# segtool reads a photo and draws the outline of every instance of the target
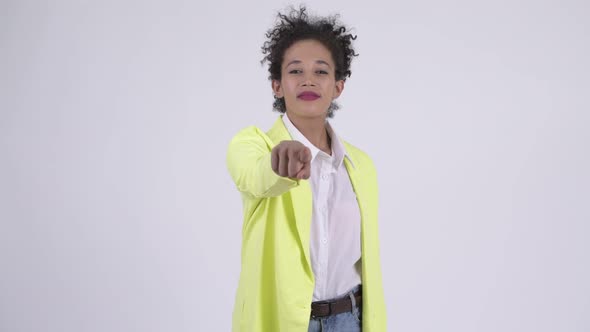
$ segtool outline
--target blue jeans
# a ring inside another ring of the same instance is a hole
[[[358,285],[353,288],[345,295],[335,298],[338,299],[345,297],[350,297],[352,301],[353,307],[351,311],[325,317],[311,318],[309,323],[308,332],[362,332],[362,311],[356,303],[353,293],[359,289],[362,285]]]

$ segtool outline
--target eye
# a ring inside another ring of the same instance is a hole
[[[319,71],[316,72],[323,75],[328,74],[328,72],[323,70],[319,70]]]
[[[292,70],[288,72],[291,74],[297,74],[301,72],[301,70],[295,69]]]

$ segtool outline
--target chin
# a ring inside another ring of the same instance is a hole
[[[301,109],[294,112],[297,116],[304,117],[314,118],[317,117],[327,116],[327,110],[323,110],[320,108],[308,108],[306,109]]]

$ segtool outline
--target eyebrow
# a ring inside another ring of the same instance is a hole
[[[302,62],[303,61],[298,60],[294,60],[290,62],[284,67],[287,67],[293,64],[298,64]],[[327,65],[327,66],[331,68],[331,67],[326,61],[322,60],[316,60],[316,63],[321,64]]]

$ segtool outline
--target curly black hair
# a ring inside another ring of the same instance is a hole
[[[308,17],[305,6],[300,6],[299,10],[292,7],[288,15],[279,12],[277,17],[278,23],[265,34],[267,39],[261,48],[264,56],[260,63],[269,62],[269,80],[281,80],[281,68],[285,52],[291,45],[300,40],[313,39],[323,44],[331,53],[336,67],[335,74],[336,80],[344,80],[351,75],[350,65],[354,56],[358,56],[353,49],[352,42],[358,36],[346,33],[347,28],[338,22],[338,15],[326,17]],[[275,97],[273,104],[273,109],[281,113],[286,113],[286,106],[284,98]],[[339,105],[332,101],[328,111],[328,117],[332,118],[335,110],[339,109]]]

